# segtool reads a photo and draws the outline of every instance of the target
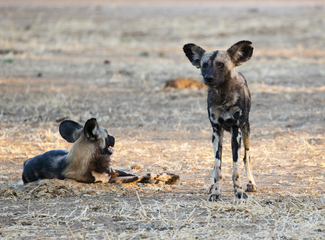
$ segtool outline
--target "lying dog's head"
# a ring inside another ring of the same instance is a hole
[[[67,141],[71,143],[75,143],[78,139],[82,137],[82,140],[87,142],[83,144],[87,144],[94,145],[102,154],[106,154],[111,155],[113,151],[112,152],[112,147],[114,147],[115,142],[115,138],[109,135],[105,129],[99,126],[97,121],[95,118],[91,118],[85,123],[84,127],[76,122],[69,120],[64,121],[60,124],[59,131],[62,137]]]
[[[191,43],[184,45],[183,50],[186,55],[192,64],[197,68],[201,68],[201,72],[204,79],[205,84],[212,87],[218,87],[232,76],[232,71],[235,66],[238,66],[247,61],[251,58],[253,52],[253,48],[250,41],[240,41],[232,46],[226,51],[215,51],[207,52],[200,47],[196,45]]]

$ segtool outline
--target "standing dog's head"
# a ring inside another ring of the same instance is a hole
[[[111,155],[113,151],[112,152],[112,147],[114,147],[115,142],[115,138],[109,135],[105,129],[99,126],[97,121],[94,117],[86,121],[84,126],[81,125],[73,121],[69,120],[64,121],[60,124],[59,131],[62,137],[67,141],[74,144],[77,140],[82,141],[81,145],[90,145],[95,147],[96,151],[100,151],[102,154],[106,154]]]
[[[196,45],[191,43],[184,45],[183,50],[186,55],[192,64],[197,68],[201,68],[201,72],[204,79],[205,84],[212,87],[217,87],[224,83],[228,79],[232,77],[232,71],[234,67],[238,66],[247,61],[251,58],[253,52],[253,48],[250,41],[240,41],[233,45],[226,51],[219,51],[219,50],[208,52]]]

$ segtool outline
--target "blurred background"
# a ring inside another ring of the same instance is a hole
[[[245,39],[252,41],[255,49],[253,58],[238,69],[247,77],[253,95],[252,122],[258,124],[284,125],[301,128],[310,125],[324,127],[325,116],[323,111],[325,75],[324,64],[325,53],[324,44],[325,34],[323,30],[325,25],[323,1],[218,1],[73,1],[35,1],[0,1],[0,44],[1,110],[0,119],[1,123],[50,122],[68,118],[84,121],[90,116],[96,116],[109,125],[126,126],[136,126],[149,122],[148,127],[157,127],[162,124],[168,129],[177,127],[180,120],[184,123],[181,127],[194,128],[201,121],[193,121],[188,112],[198,111],[203,117],[205,127],[210,128],[205,113],[205,95],[202,91],[196,92],[167,93],[162,91],[167,80],[182,77],[193,77],[201,81],[201,77],[198,70],[191,66],[182,51],[182,45],[192,42],[208,50],[220,49],[225,50],[237,41]],[[161,112],[162,107],[167,112]]]

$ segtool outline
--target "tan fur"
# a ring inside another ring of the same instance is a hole
[[[67,160],[69,163],[67,167],[64,171],[63,174],[68,178],[75,178],[75,176],[81,175],[85,174],[88,169],[89,164],[96,147],[92,144],[87,143],[87,140],[88,141],[83,132],[82,131],[81,135],[77,141],[73,144],[67,157]]]

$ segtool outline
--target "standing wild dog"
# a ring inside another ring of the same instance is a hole
[[[222,140],[224,130],[231,132],[231,143],[233,159],[233,172],[232,176],[234,187],[235,198],[247,198],[247,194],[244,192],[240,183],[239,172],[239,165],[238,161],[240,154],[241,140],[242,134],[245,149],[244,160],[248,182],[246,192],[256,192],[256,187],[252,172],[251,160],[249,155],[250,141],[249,135],[250,131],[249,120],[249,114],[251,103],[251,99],[246,80],[243,75],[235,70],[234,67],[238,66],[252,58],[253,48],[250,41],[240,41],[232,46],[226,51],[214,51],[208,52],[193,43],[187,44],[183,47],[184,52],[190,61],[195,67],[200,68],[205,83],[208,87],[208,96],[207,100],[208,114],[213,130],[212,140],[215,159],[215,163],[212,181],[207,191],[210,194],[207,201],[213,201],[221,199],[221,185],[222,175],[221,171],[222,153]]]
[[[112,169],[110,166],[110,157],[113,152],[112,149],[115,143],[115,138],[109,135],[105,129],[99,126],[96,119],[92,118],[87,121],[84,127],[73,121],[68,120],[64,121],[60,124],[59,131],[62,137],[69,142],[74,143],[69,152],[65,150],[52,150],[25,161],[22,177],[24,183],[32,182],[41,179],[73,179],[80,182],[91,183],[97,182],[110,183],[148,182],[152,180],[157,181],[161,181],[172,184],[178,181],[179,176],[171,173],[163,173],[157,174],[149,173],[143,176],[139,176]]]

